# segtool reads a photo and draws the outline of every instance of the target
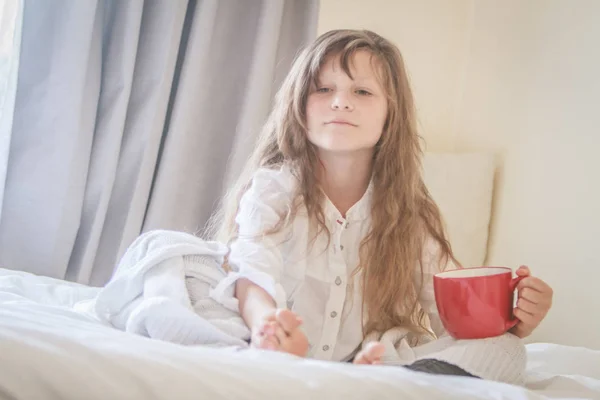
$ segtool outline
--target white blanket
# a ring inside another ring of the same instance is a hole
[[[233,286],[227,284],[226,273],[221,267],[228,248],[221,243],[205,241],[190,234],[175,231],[155,230],[143,234],[132,243],[121,260],[111,280],[99,293],[93,307],[98,318],[118,329],[152,338],[185,345],[232,346],[247,347],[250,333],[238,312],[238,304],[233,293]]]

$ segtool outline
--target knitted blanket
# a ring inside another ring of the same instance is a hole
[[[162,230],[154,230],[141,235],[129,247],[121,259],[113,277],[100,292],[95,301],[94,310],[98,317],[118,329],[156,339],[188,345],[229,346],[247,347],[250,333],[238,312],[238,303],[234,296],[232,285],[226,285],[226,273],[221,267],[228,248],[222,243],[205,241],[188,233]]]

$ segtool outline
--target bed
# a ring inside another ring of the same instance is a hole
[[[300,359],[272,352],[182,346],[125,333],[99,322],[94,316],[86,311],[85,304],[95,297],[99,289],[22,272],[0,269],[0,399],[250,399],[430,399],[600,399],[600,352],[587,349],[540,343],[528,345],[528,368],[525,387],[515,386],[463,377],[440,377],[387,366],[356,366],[349,364]]]
[[[400,367],[380,366],[361,366],[296,358],[284,354],[254,350],[217,349],[202,347],[188,347],[125,333],[99,321],[88,306],[101,289],[22,272],[0,268],[0,399],[262,399],[517,399],[600,399],[600,351],[545,343],[527,344],[528,366],[524,387],[461,377],[443,377],[414,372]],[[494,157],[484,154],[430,155],[425,158],[425,178],[429,188],[444,214],[455,252],[464,265],[481,265],[485,258],[493,189]]]

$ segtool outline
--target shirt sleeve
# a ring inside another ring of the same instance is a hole
[[[233,276],[230,282],[243,278],[247,279],[260,287],[272,296],[278,308],[284,308],[286,304],[286,294],[281,284],[284,262],[282,247],[286,240],[286,236],[291,232],[291,227],[288,225],[278,232],[266,235],[265,233],[275,227],[286,213],[291,205],[293,193],[293,177],[284,171],[261,169],[254,175],[250,186],[241,199],[237,215],[235,220],[239,229],[237,237],[230,245],[229,262]]]
[[[417,270],[415,276],[415,287],[419,290],[418,301],[421,307],[428,317],[430,322],[431,329],[438,338],[447,334],[447,333],[441,321],[435,300],[433,277],[436,273],[446,270],[456,269],[457,267],[451,259],[445,260],[444,258],[440,259],[440,246],[434,239],[429,238],[426,242],[424,247],[422,261],[423,272],[421,281],[421,272]],[[441,264],[445,262],[446,260],[446,264]]]

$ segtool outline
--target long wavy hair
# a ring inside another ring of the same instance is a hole
[[[417,297],[421,287],[415,287],[415,274],[423,274],[422,260],[426,240],[434,240],[439,246],[439,265],[443,267],[449,259],[455,260],[446,236],[440,212],[423,182],[421,160],[422,156],[421,141],[416,129],[413,97],[401,53],[395,45],[373,32],[365,30],[334,30],[323,34],[299,54],[276,96],[273,109],[260,135],[257,146],[241,176],[225,197],[218,211],[209,222],[208,231],[213,237],[228,242],[237,236],[235,220],[241,198],[251,183],[252,176],[258,168],[279,168],[286,164],[300,181],[292,203],[277,225],[264,234],[273,234],[292,221],[300,205],[304,207],[317,234],[331,235],[325,223],[323,208],[324,195],[319,184],[319,164],[316,147],[307,139],[306,112],[307,98],[322,66],[329,57],[339,57],[341,67],[349,76],[353,55],[358,51],[368,51],[378,63],[379,78],[382,86],[387,92],[388,113],[380,140],[376,145],[372,162],[372,181],[373,187],[370,230],[360,245],[360,261],[355,273],[360,274],[363,304],[362,309],[366,316],[363,333],[382,332],[393,327],[402,326],[416,333],[428,332],[425,315],[418,305]]]

